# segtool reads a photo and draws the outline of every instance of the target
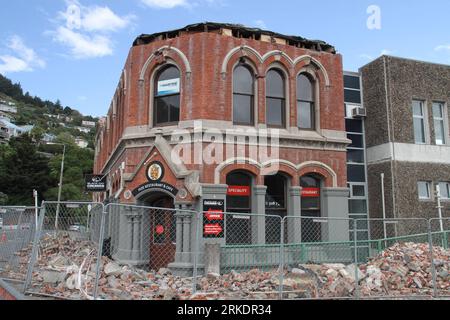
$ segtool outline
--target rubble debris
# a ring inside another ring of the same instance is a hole
[[[296,299],[354,297],[358,291],[361,296],[371,297],[380,296],[431,295],[433,290],[429,244],[402,243],[392,246],[371,259],[365,264],[358,265],[330,264],[302,264],[283,272],[283,278],[277,268],[271,271],[251,270],[247,272],[232,271],[222,275],[211,273],[197,279],[197,293],[192,293],[193,279],[178,277],[166,268],[150,272],[126,265],[121,265],[107,257],[101,257],[98,298],[108,300],[248,300],[275,299],[279,297],[280,282],[282,278],[283,298]],[[92,299],[96,275],[97,251],[90,241],[75,240],[63,234],[57,236],[46,236],[41,240],[40,255],[33,273],[32,292],[68,299]],[[434,266],[436,270],[438,290],[450,293],[450,251],[439,247],[433,248]],[[28,257],[32,248],[19,251],[18,256]]]

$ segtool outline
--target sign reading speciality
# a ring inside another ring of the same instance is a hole
[[[248,186],[229,186],[228,188],[227,195],[230,196],[250,196],[250,187]]]
[[[85,190],[88,192],[105,192],[107,188],[106,183],[106,176],[98,175],[86,175],[85,180]]]
[[[178,78],[174,79],[159,81],[157,85],[158,86],[157,91],[157,96],[166,95],[176,94],[180,93],[180,79]]]
[[[320,188],[303,188],[301,193],[302,197],[308,198],[316,198],[320,196]]]
[[[204,215],[203,222],[204,238],[224,238],[224,222],[225,200],[211,200],[205,199],[203,202],[203,207]]]

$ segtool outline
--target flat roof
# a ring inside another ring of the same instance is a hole
[[[334,54],[336,54],[336,50],[335,47],[321,40],[312,40],[297,36],[286,35],[270,31],[257,28],[251,28],[238,24],[207,22],[192,24],[180,29],[155,33],[153,34],[142,34],[133,42],[133,46],[145,45],[157,40],[161,40],[175,38],[186,32],[210,32],[219,31],[222,29],[230,29],[234,35],[239,38],[250,38],[258,40],[263,35],[286,40],[286,44],[298,47],[318,51],[322,51]]]

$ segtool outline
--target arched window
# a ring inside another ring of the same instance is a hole
[[[233,120],[234,124],[239,125],[254,125],[254,88],[255,82],[254,77],[252,72],[248,66],[244,64],[239,64],[235,69],[233,75]]]
[[[163,125],[178,124],[180,117],[180,87],[181,83],[180,78],[180,72],[177,67],[171,65],[158,72],[157,76],[155,77],[154,108],[154,125]]]
[[[285,127],[286,102],[285,95],[285,80],[283,75],[280,70],[272,69],[267,73],[266,82],[266,124],[270,127]]]
[[[281,227],[279,219],[272,216],[279,216],[283,219],[287,214],[287,179],[282,173],[270,176],[266,176],[264,180],[267,187],[266,196],[266,215],[269,215],[266,218],[266,243],[271,244],[280,243],[280,239],[281,235],[280,232]]]
[[[306,217],[302,221],[302,242],[319,242],[322,240],[321,231],[321,223],[314,220],[314,218],[321,217],[321,201],[320,197],[321,193],[321,180],[315,175],[312,174],[301,177],[300,182],[302,189],[302,198],[301,202],[302,210],[302,217]]]
[[[312,80],[308,76],[304,74],[299,74],[297,81],[297,118],[298,126],[300,129],[311,130],[316,130],[315,121],[315,95],[314,84]]]
[[[226,215],[226,227],[227,225],[226,240],[227,244],[251,244],[251,217],[242,214],[251,213],[252,183],[252,177],[245,172],[239,171],[235,171],[227,175],[226,184],[227,182],[228,188],[226,205],[227,205],[226,211],[229,213],[236,213],[236,215]]]

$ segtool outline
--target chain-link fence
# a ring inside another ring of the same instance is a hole
[[[30,259],[29,251],[26,250],[32,243],[36,229],[37,219],[40,208],[30,207],[0,207],[0,277],[11,280],[15,280],[21,282],[25,281],[28,266]]]
[[[196,212],[182,209],[162,208],[116,204],[107,204],[100,239],[102,246],[101,258],[96,280],[98,285],[94,295],[97,299],[120,300],[152,300],[178,298],[188,298],[192,295],[193,283],[193,254],[196,229]]]
[[[194,299],[231,299],[250,300],[273,299],[369,299],[420,297],[450,297],[449,279],[450,259],[449,253],[450,218],[436,219],[343,219],[335,218],[252,214],[248,213],[198,212],[181,207],[177,209],[118,204],[80,203],[50,203],[44,203],[37,216],[35,208],[0,208],[0,277],[25,281],[24,290],[29,293],[66,299],[145,300]],[[369,230],[365,239],[358,236],[358,230]]]
[[[26,251],[31,255],[31,262],[29,266],[25,286],[25,290],[29,293],[69,299],[92,299],[96,272],[96,262],[98,254],[97,228],[93,222],[98,220],[103,211],[103,205],[99,203],[71,202],[45,202],[39,220],[39,228],[34,240],[33,248]]]
[[[315,217],[287,216],[283,221],[286,231],[283,254],[284,275],[282,285],[282,299],[309,299],[332,298],[348,298],[355,297],[357,286],[355,280],[355,241],[350,238],[350,230],[354,230],[354,221],[350,219]]]

